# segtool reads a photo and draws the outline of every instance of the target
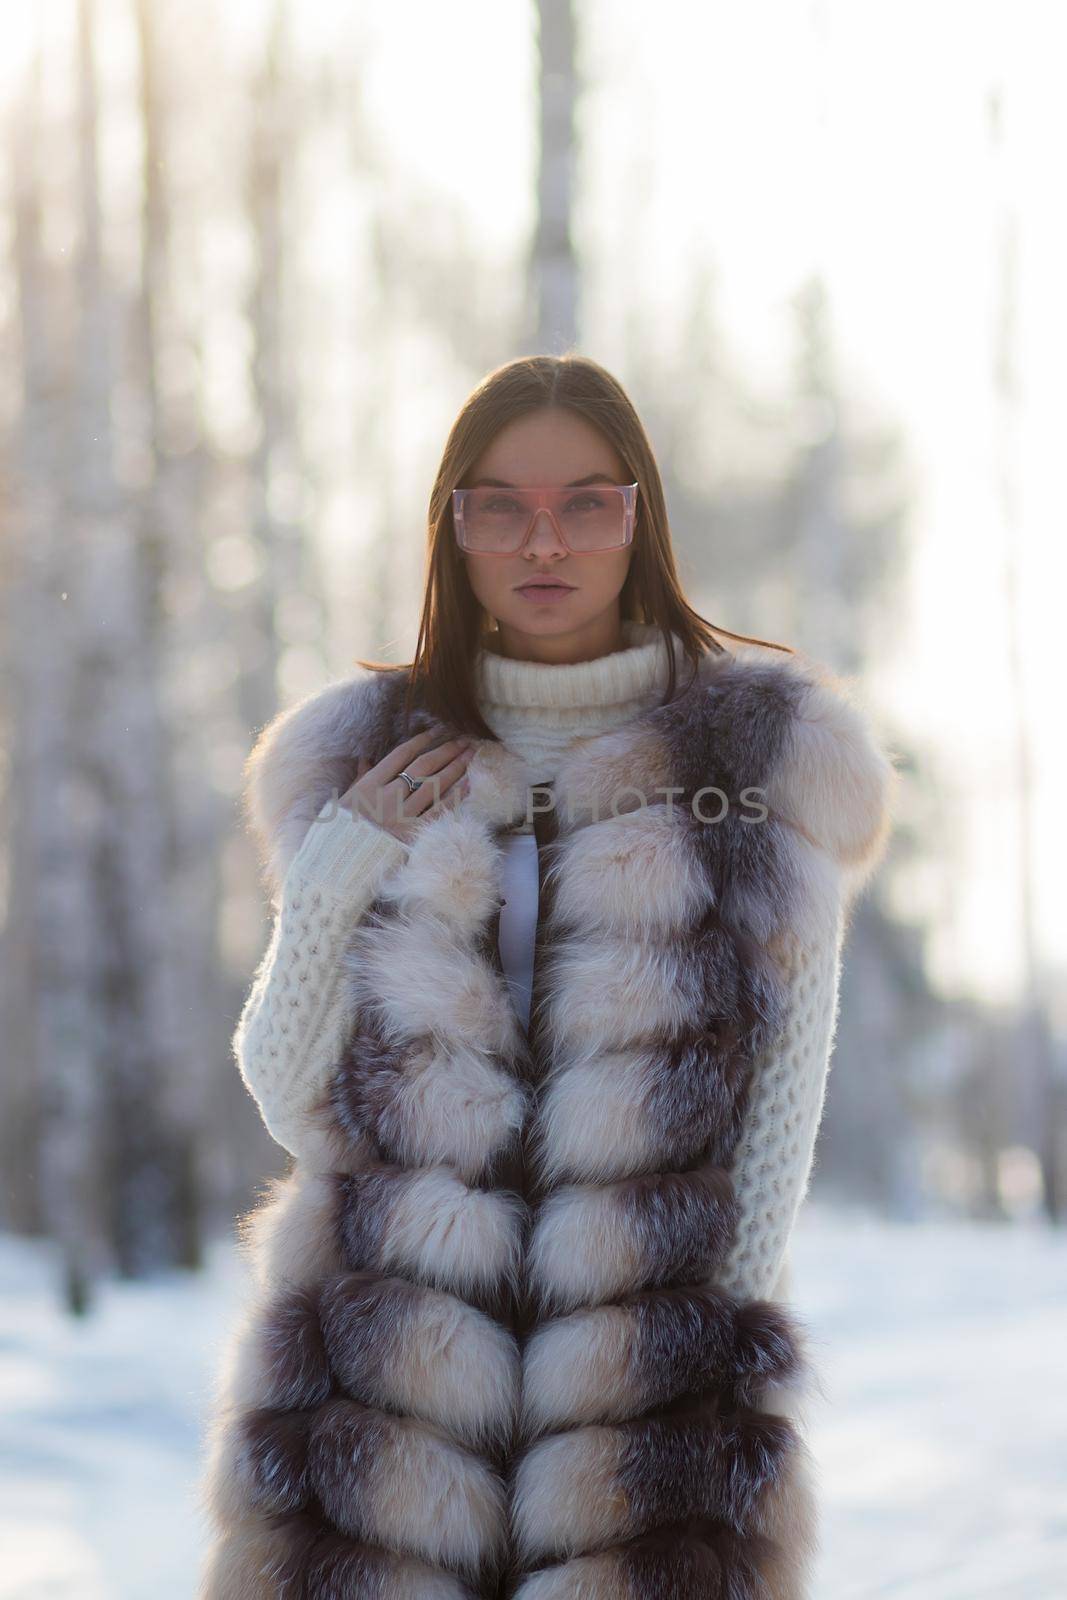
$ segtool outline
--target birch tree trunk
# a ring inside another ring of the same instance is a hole
[[[533,307],[533,345],[536,352],[561,353],[574,344],[577,334],[578,298],[578,266],[571,234],[576,159],[574,121],[576,93],[575,70],[575,28],[571,0],[538,0],[539,76],[539,156],[536,230],[529,269]]]
[[[105,268],[102,207],[97,160],[99,109],[93,64],[93,0],[81,0],[78,15],[78,87],[81,233],[76,265],[80,331],[74,435],[77,458],[72,480],[72,530],[85,588],[78,613],[83,627],[77,750],[95,789],[95,946],[100,956],[98,1008],[103,1021],[105,1052],[99,1066],[108,1088],[105,1146],[109,1230],[117,1267],[131,1277],[174,1262],[180,1254],[176,1228],[177,1194],[188,1168],[187,1133],[177,1127],[163,1087],[181,1075],[167,874],[166,743],[159,670],[159,542],[141,539],[139,507],[115,482],[110,404],[115,380],[116,293]]]
[[[76,628],[78,571],[65,545],[65,508],[53,447],[62,436],[61,372],[55,343],[56,287],[42,248],[40,193],[42,136],[39,57],[18,126],[14,245],[22,351],[22,422],[20,438],[20,507],[14,530],[23,554],[13,635],[19,703],[17,812],[12,816],[13,904],[25,918],[31,1061],[36,1093],[36,1171],[41,1225],[59,1248],[65,1302],[74,1313],[88,1309],[94,1277],[107,1260],[100,1164],[104,1105],[98,1068],[101,1057],[92,866],[96,796],[74,737],[80,711],[81,662]]]

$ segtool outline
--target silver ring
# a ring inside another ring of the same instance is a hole
[[[417,789],[426,779],[413,777],[407,771],[403,771],[398,775],[404,779],[408,786],[408,790],[409,794],[414,793]]]

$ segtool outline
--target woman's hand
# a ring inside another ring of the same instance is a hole
[[[467,792],[465,772],[474,748],[472,739],[459,737],[437,744],[438,732],[425,730],[398,744],[373,766],[366,757],[360,757],[357,779],[340,799],[339,804],[363,816],[404,842],[410,841],[423,817],[436,815]],[[403,771],[427,780],[412,793],[399,774]]]

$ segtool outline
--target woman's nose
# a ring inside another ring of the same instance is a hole
[[[551,512],[545,507],[539,507],[535,513],[527,535],[526,548],[536,547],[543,550],[546,545],[566,551],[566,546],[561,537]]]

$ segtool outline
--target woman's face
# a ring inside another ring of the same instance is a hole
[[[475,597],[499,625],[502,650],[510,655],[532,655],[580,653],[614,648],[619,626],[619,597],[632,557],[632,545],[598,552],[570,553],[545,510],[539,510],[522,551],[512,556],[460,552]],[[483,479],[494,479],[508,486],[567,486],[594,478],[616,485],[627,481],[623,462],[598,429],[565,408],[547,407],[505,425],[475,463],[463,486],[474,487]],[[562,579],[568,587],[537,592],[537,578]]]

